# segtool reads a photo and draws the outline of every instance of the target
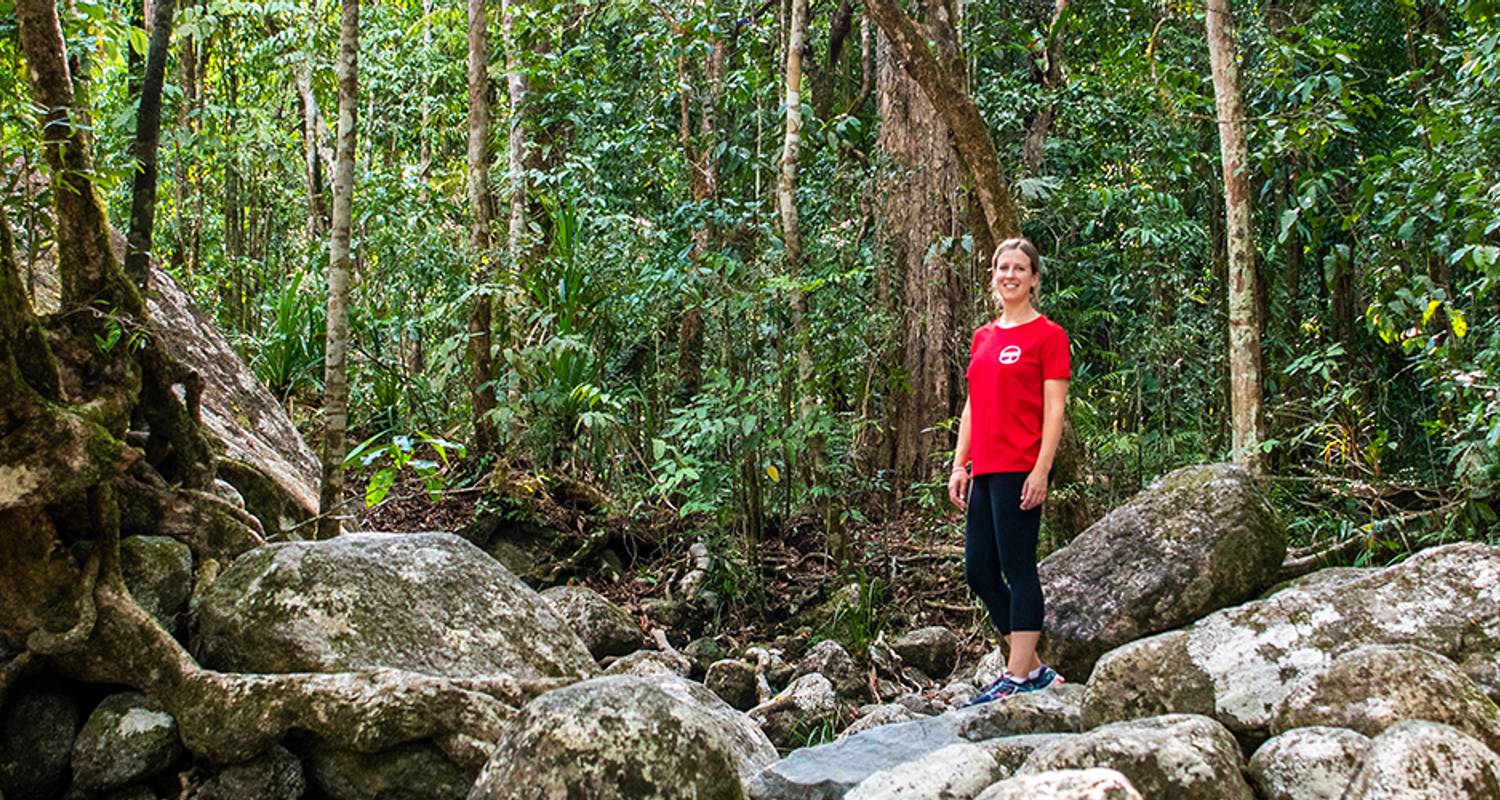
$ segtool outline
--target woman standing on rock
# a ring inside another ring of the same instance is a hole
[[[962,415],[949,486],[950,500],[966,512],[966,578],[971,588],[980,596],[1009,648],[1006,672],[971,701],[971,705],[1045,688],[1063,679],[1036,655],[1045,612],[1036,556],[1041,512],[1062,430],[1064,409],[1071,372],[1067,332],[1039,312],[1035,304],[1042,265],[1037,248],[1024,238],[1002,241],[994,255],[991,292],[1002,311],[997,319],[979,328],[973,336],[967,377],[969,393]]]

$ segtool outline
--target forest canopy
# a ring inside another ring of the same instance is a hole
[[[1019,3],[504,0],[391,0],[357,5],[357,90],[341,98],[339,42],[352,2],[180,0],[166,38],[151,257],[217,319],[256,374],[317,442],[326,426],[330,237],[337,240],[344,101],[353,163],[346,189],[348,459],[357,495],[376,504],[403,482],[442,492],[464,487],[495,463],[606,487],[618,509],[670,514],[748,545],[811,519],[842,558],[849,525],[911,513],[940,515],[971,330],[991,316],[987,268],[995,241],[1021,232],[1044,253],[1041,309],[1071,333],[1070,457],[1060,460],[1046,525],[1059,542],[1165,471],[1194,462],[1253,459],[1269,477],[1298,547],[1356,544],[1360,558],[1382,559],[1443,538],[1494,539],[1500,454],[1500,21],[1491,2],[1261,0],[1232,6],[1247,156],[1239,170],[1223,170],[1205,5],[1192,2]],[[58,7],[72,81],[109,220],[125,230],[140,160],[134,144],[157,3],[75,0]],[[59,254],[40,125],[12,0],[0,0],[0,194],[22,283],[34,305]],[[1251,454],[1234,448],[1229,296],[1235,285],[1225,175],[1245,179],[1259,421]]]

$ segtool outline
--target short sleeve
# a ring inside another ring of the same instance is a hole
[[[1070,344],[1067,332],[1058,326],[1052,334],[1046,338],[1041,349],[1041,356],[1043,375],[1043,380],[1072,379],[1071,369]]]

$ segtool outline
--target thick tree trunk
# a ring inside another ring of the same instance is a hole
[[[1061,21],[1069,6],[1069,0],[1055,0],[1051,19],[1045,30],[1045,37],[1032,52],[1036,83],[1047,97],[1042,105],[1027,123],[1023,147],[1023,173],[1030,178],[1040,174],[1044,156],[1044,148],[1055,113],[1049,96],[1063,85]]]
[[[342,0],[341,29],[337,69],[339,97],[336,164],[333,187],[333,204],[328,275],[327,331],[325,365],[324,428],[318,538],[331,538],[339,534],[344,513],[343,504],[345,441],[348,413],[347,373],[348,329],[348,304],[351,269],[350,255],[356,131],[359,0]]]
[[[949,446],[948,435],[935,425],[961,411],[960,362],[966,355],[966,300],[977,289],[966,279],[968,258],[936,244],[946,239],[960,240],[970,219],[959,163],[947,127],[920,87],[900,66],[900,54],[883,35],[878,38],[876,64],[877,104],[880,121],[878,145],[892,167],[877,178],[877,235],[892,311],[901,318],[900,361],[903,388],[894,391],[888,416],[892,429],[882,458],[893,470],[895,485],[904,488],[913,481],[930,477],[929,457]]]
[[[302,109],[302,131],[304,154],[304,178],[307,208],[306,233],[309,241],[318,241],[326,234],[329,212],[323,189],[325,159],[321,156],[321,144],[327,131],[320,114],[312,82],[313,63],[312,54],[308,53],[307,58],[297,65],[296,82]]]
[[[134,177],[130,223],[124,267],[127,274],[143,292],[147,283],[156,204],[161,101],[169,43],[176,0],[155,0],[152,18],[152,26],[139,106],[133,153],[138,168]]]
[[[1264,456],[1260,446],[1262,438],[1260,321],[1256,289],[1255,252],[1252,224],[1250,165],[1237,50],[1233,32],[1233,18],[1229,0],[1209,0],[1206,9],[1206,24],[1215,93],[1226,204],[1226,227],[1229,268],[1227,287],[1229,330],[1229,357],[1231,388],[1231,437],[1235,461],[1258,473],[1264,470]]]
[[[695,204],[711,204],[717,196],[718,175],[715,148],[718,134],[717,111],[721,98],[724,61],[724,44],[714,36],[701,73],[705,91],[694,92],[688,77],[686,54],[679,56],[677,67],[679,84],[679,138],[690,173],[690,183]],[[701,390],[703,349],[705,326],[697,291],[687,299],[677,331],[678,348],[679,398],[687,402]],[[705,211],[703,222],[693,232],[690,260],[696,270],[718,235],[709,213]],[[695,137],[692,116],[694,102],[699,106],[697,132]],[[689,280],[697,282],[695,273]]]
[[[473,281],[476,287],[493,282],[491,251],[491,223],[488,138],[490,130],[488,64],[488,27],[485,0],[468,0],[468,91],[467,194],[471,218],[469,242]],[[498,443],[498,435],[492,418],[496,403],[494,388],[495,371],[492,359],[492,297],[486,289],[472,294],[468,317],[469,386],[477,451],[483,455],[494,453]]]
[[[909,16],[897,0],[864,0],[868,11],[879,27],[895,56],[895,62],[909,74],[921,88],[932,108],[951,132],[955,148],[971,177],[974,190],[981,204],[991,239],[997,242],[1020,234],[1019,214],[985,123],[965,85],[954,20],[946,18],[948,8],[935,0],[928,3],[930,18],[924,26]],[[928,41],[937,41],[939,53],[932,51]]]

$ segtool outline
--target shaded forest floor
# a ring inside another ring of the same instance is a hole
[[[822,531],[815,516],[796,517],[779,535],[759,543],[759,571],[723,561],[723,552],[711,551],[715,562],[706,585],[722,597],[717,612],[682,629],[664,631],[674,646],[683,647],[696,638],[708,637],[728,655],[750,646],[767,643],[795,659],[809,644],[832,637],[863,662],[865,648],[883,632],[888,638],[916,628],[939,624],[960,637],[960,665],[971,665],[997,645],[995,633],[964,581],[962,530],[957,518],[931,521],[909,512],[877,522],[850,523],[851,558],[841,571],[823,551]],[[618,574],[608,569],[588,569],[572,580],[597,590],[635,617],[646,631],[658,626],[646,611],[651,601],[666,598],[671,581],[691,569],[688,550],[703,522],[669,517],[640,523],[666,529],[652,534],[661,546],[640,548]],[[350,497],[363,510],[358,520],[359,529],[390,532],[461,531],[473,517],[481,493],[476,489],[452,489],[434,502],[416,479],[398,482],[386,500],[371,509],[363,509],[363,496]]]

